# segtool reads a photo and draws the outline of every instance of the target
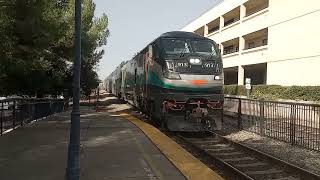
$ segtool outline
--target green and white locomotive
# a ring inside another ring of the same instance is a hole
[[[119,92],[115,92],[117,88],[112,93],[118,95],[123,99],[132,104],[148,115],[150,119],[159,122],[162,126],[167,128],[172,131],[203,131],[219,129],[221,122],[219,116],[222,111],[224,98],[223,93],[223,66],[220,52],[216,43],[212,40],[190,32],[175,31],[165,33],[156,39],[141,51],[132,59],[121,65],[117,69],[113,74],[122,77],[115,77],[111,75],[107,78],[117,79],[109,82],[118,83],[112,87],[120,87]]]

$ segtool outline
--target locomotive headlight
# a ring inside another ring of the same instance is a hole
[[[222,78],[219,76],[214,76],[215,81],[216,80],[220,80]]]
[[[200,59],[196,58],[192,58],[188,61],[192,64],[200,64],[201,63]]]

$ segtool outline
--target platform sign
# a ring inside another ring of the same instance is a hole
[[[245,80],[245,84],[251,84],[251,78],[246,78]]]
[[[251,89],[251,78],[246,78],[245,81],[245,85],[246,89],[249,89],[247,90]]]

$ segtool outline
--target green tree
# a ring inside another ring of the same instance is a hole
[[[36,94],[40,97],[44,94],[59,94],[66,91],[70,92],[72,76],[72,70],[74,39],[74,0],[64,3],[60,0],[37,0],[33,1],[27,0],[11,0],[4,3],[0,2],[1,7],[0,16],[0,94],[27,94],[32,95]],[[106,44],[109,33],[107,28],[108,24],[108,20],[105,14],[98,18],[94,17],[95,5],[91,0],[83,0],[82,33],[82,67],[87,69],[81,72],[83,79],[89,79],[85,76],[92,76],[95,72],[98,63],[104,52],[98,48]],[[81,82],[82,88],[95,88],[97,83],[92,83],[86,84],[86,80]],[[98,78],[93,78],[96,82],[98,82]]]

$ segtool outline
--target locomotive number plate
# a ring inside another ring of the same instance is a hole
[[[188,67],[188,63],[186,62],[177,62],[175,65],[175,67]]]
[[[204,68],[213,68],[215,65],[215,63],[211,62],[204,62],[203,65]]]

